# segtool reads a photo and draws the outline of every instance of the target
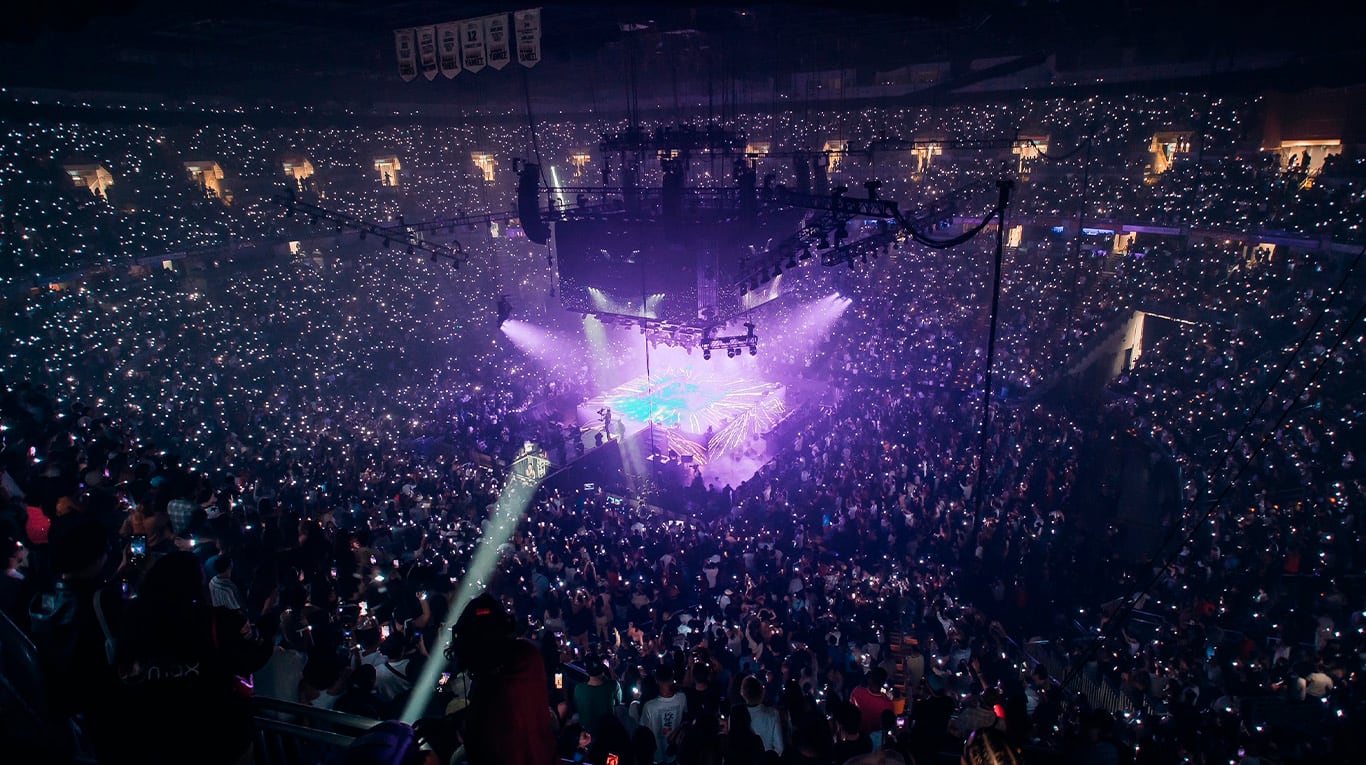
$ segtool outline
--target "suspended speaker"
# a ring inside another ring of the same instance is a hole
[[[538,165],[526,162],[519,173],[518,192],[518,213],[523,230],[530,241],[543,245],[548,243],[551,233],[548,226],[541,216],[539,205],[539,187],[540,174]]]

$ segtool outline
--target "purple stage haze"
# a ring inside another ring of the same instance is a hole
[[[561,383],[560,391],[580,391],[577,425],[590,432],[602,429],[597,410],[609,407],[627,436],[655,422],[655,451],[691,456],[709,483],[737,485],[751,476],[769,458],[763,436],[790,414],[794,408],[786,382],[810,362],[810,355],[852,302],[837,292],[812,302],[796,303],[788,299],[774,299],[716,332],[719,336],[744,334],[743,321],[755,321],[759,338],[759,355],[728,356],[718,351],[705,361],[699,348],[652,345],[638,329],[605,324],[594,316],[569,317],[568,328],[551,329],[513,318],[501,327],[512,344]]]

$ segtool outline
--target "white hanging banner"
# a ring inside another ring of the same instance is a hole
[[[485,36],[487,44],[487,55],[488,65],[496,70],[500,70],[510,62],[509,22],[507,13],[503,13],[485,17]]]
[[[477,72],[483,69],[487,63],[484,30],[484,18],[465,20],[460,22],[462,45],[462,63],[464,70],[471,72]]]
[[[533,68],[541,59],[541,21],[540,14],[541,8],[515,11],[515,25],[517,40],[518,61],[524,66]]]
[[[461,48],[459,23],[440,24],[436,28],[437,49],[440,72],[447,78],[452,80],[461,72]]]
[[[436,31],[434,26],[417,27],[417,47],[422,74],[430,81],[435,79],[439,71],[437,54]]]
[[[417,77],[417,69],[414,28],[394,30],[395,42],[400,78],[406,82],[411,81]]]

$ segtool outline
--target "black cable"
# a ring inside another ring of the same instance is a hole
[[[1050,155],[1039,146],[1038,142],[1032,139],[1028,139],[1028,144],[1036,150],[1040,157],[1049,162],[1060,162],[1071,158],[1088,146],[1093,139],[1096,131],[1093,125],[1091,130],[1083,142],[1079,144],[1070,151],[1064,154],[1055,156]]]
[[[998,182],[999,197],[996,209],[999,216],[990,315],[990,321],[982,396],[982,408],[979,428],[978,451],[978,463],[974,487],[974,501],[973,526],[963,550],[965,560],[975,549],[975,541],[981,525],[983,499],[986,493],[984,484],[987,458],[986,452],[990,422],[990,408],[993,377],[992,372],[995,353],[1003,263],[1004,236],[1006,225],[1006,214],[1012,182],[1004,180]]]
[[[945,249],[960,245],[972,239],[986,227],[993,220],[1004,211],[998,204],[979,224],[962,234],[947,240],[938,240],[932,239],[917,231],[906,222],[903,216],[898,215],[898,221],[913,240],[922,245],[934,249]]]
[[[1314,372],[1285,407],[1273,425],[1216,497],[1210,502],[1209,506],[1161,564],[1143,587],[1132,586],[1123,598],[1124,604],[1119,611],[1090,643],[1086,651],[1075,661],[1061,684],[1064,688],[1075,679],[1084,665],[1094,656],[1103,640],[1113,635],[1117,625],[1122,626],[1136,609],[1139,598],[1148,593],[1164,576],[1168,567],[1211,517],[1219,506],[1238,484],[1243,475],[1295,410],[1294,404],[1308,391],[1356,323],[1366,312],[1366,301],[1358,307],[1355,314],[1344,326],[1331,347],[1326,351]],[[1238,444],[1249,429],[1303,347],[1314,334],[1319,323],[1327,313],[1366,253],[1364,247],[1340,281],[1330,300],[1287,358],[1256,409],[1249,416],[1239,434],[1220,458],[1218,465],[1224,465],[1235,452]],[[1204,495],[1204,490],[1187,506],[1187,511],[1194,511]],[[1169,534],[1168,539],[1163,541],[1163,548],[1170,542],[1173,535]]]

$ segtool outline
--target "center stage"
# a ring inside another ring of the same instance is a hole
[[[690,481],[698,472],[708,484],[736,486],[753,475],[769,457],[762,437],[789,415],[784,385],[684,366],[652,375],[641,375],[578,406],[580,426],[602,430],[604,422],[600,412],[611,411],[610,429],[612,437],[641,447],[623,449],[623,468],[645,470],[647,460],[684,467]]]

